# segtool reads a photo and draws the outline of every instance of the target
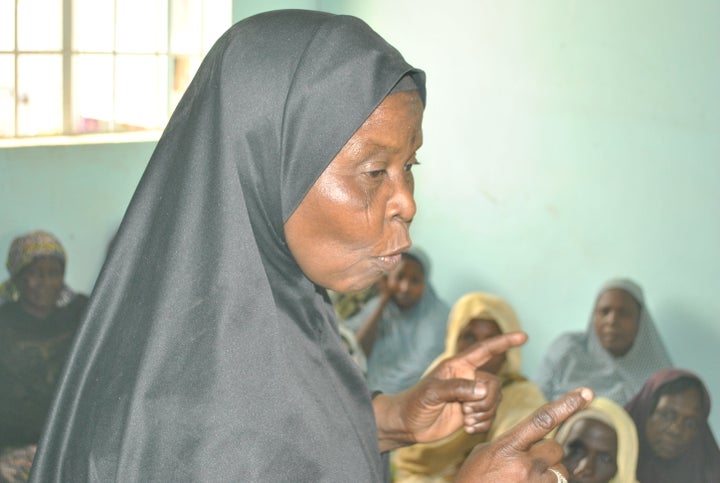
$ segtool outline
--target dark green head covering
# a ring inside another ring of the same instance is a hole
[[[11,278],[1,283],[0,284],[0,303],[7,301],[18,300],[19,296],[19,292],[13,280],[21,271],[39,257],[52,257],[58,259],[64,267],[66,263],[66,253],[63,247],[59,241],[55,236],[48,232],[40,230],[36,230],[17,237],[12,241],[8,254],[6,265]]]

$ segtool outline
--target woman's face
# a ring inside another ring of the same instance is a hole
[[[597,337],[604,348],[615,357],[624,356],[631,348],[639,329],[640,307],[636,300],[627,292],[621,289],[610,289],[601,294],[597,301],[594,309],[593,320],[594,327]]]
[[[569,483],[606,483],[617,474],[617,434],[613,428],[598,420],[588,418],[576,421],[571,428],[563,448],[564,453],[563,462],[570,476]]]
[[[673,394],[665,394],[660,397],[655,409],[646,422],[645,434],[648,444],[657,456],[666,460],[673,460],[683,455],[689,448],[698,436],[701,423],[703,419],[701,397],[697,388],[691,387],[683,391]]]
[[[369,287],[384,273],[389,273],[401,263],[401,252],[410,248],[409,226],[417,210],[413,196],[414,183],[411,169],[416,163],[416,152],[422,144],[422,123],[423,106],[417,90],[390,94],[368,118],[349,140],[317,180],[285,225],[285,233],[289,248],[305,275],[318,285],[340,292],[358,291]]]
[[[387,278],[387,283],[389,288],[393,294],[392,298],[396,305],[402,310],[410,309],[419,303],[425,290],[426,280],[422,265],[417,260],[404,256],[398,268],[392,271]]]
[[[457,338],[457,353],[461,352],[477,342],[482,341],[502,333],[498,325],[494,320],[478,318],[472,318],[460,331]],[[506,359],[505,353],[493,355],[489,361],[477,370],[497,375]]]
[[[20,296],[20,303],[27,312],[37,317],[44,318],[54,311],[64,283],[64,265],[58,258],[43,256],[35,259],[29,265],[22,269],[15,280]]]

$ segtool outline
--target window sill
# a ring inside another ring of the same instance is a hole
[[[119,133],[87,134],[68,136],[46,136],[15,138],[0,139],[0,148],[34,147],[39,146],[63,146],[76,145],[107,144],[141,142],[157,142],[162,134],[162,130]]]

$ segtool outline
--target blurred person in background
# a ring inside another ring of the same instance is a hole
[[[34,231],[13,239],[9,252],[6,265],[11,277],[0,285],[5,301],[0,307],[0,452],[0,475],[14,474],[18,482],[27,477],[27,472],[54,394],[54,390],[88,301],[87,296],[76,293],[65,284],[64,277],[67,260],[65,251],[58,239],[47,231]]]
[[[720,450],[708,422],[711,405],[709,392],[700,378],[688,370],[667,368],[653,374],[635,397],[627,403],[626,409],[636,424],[640,446],[637,477],[640,482],[665,483],[677,482],[700,483],[720,483]]]

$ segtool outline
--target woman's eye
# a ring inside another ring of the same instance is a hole
[[[611,465],[615,463],[615,459],[613,455],[605,453],[601,455],[600,459],[603,463],[607,465]]]
[[[462,340],[468,342],[473,342],[476,340],[473,334],[469,333],[465,333],[467,334],[463,334],[461,337]]]
[[[405,170],[403,171],[409,172],[411,171],[414,165],[419,165],[420,163],[415,159],[410,162],[406,163],[403,168]]]
[[[386,170],[382,169],[384,170],[376,170],[370,171],[366,174],[372,178],[378,178],[382,176],[386,173]]]
[[[662,421],[667,422],[671,422],[675,420],[675,413],[672,411],[665,410],[661,410],[658,414],[658,416]]]
[[[585,456],[585,451],[584,446],[573,441],[565,450],[565,457],[569,459],[580,460]]]
[[[698,422],[692,419],[688,419],[690,420],[686,420],[684,423],[685,428],[689,430],[696,430],[698,426]]]

